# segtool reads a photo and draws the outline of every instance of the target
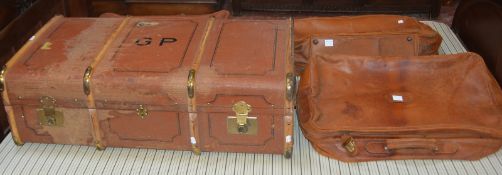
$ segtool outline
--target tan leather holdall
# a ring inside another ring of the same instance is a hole
[[[292,152],[293,100],[292,20],[259,20],[227,19],[228,12],[224,12],[198,16],[169,16],[94,18],[75,18],[55,17],[38,32],[5,66],[1,75],[2,95],[15,142],[20,145],[26,142],[91,145],[101,149],[108,147],[132,147],[183,150],[204,151],[243,152],[284,154],[288,158]]]
[[[438,33],[428,26],[418,21],[411,17],[392,15],[364,15],[366,16],[334,17],[315,17],[299,19],[295,19],[294,29],[295,39],[295,62],[300,71],[309,57],[314,54],[324,53],[329,54],[341,54],[371,56],[404,56],[437,54],[442,38]]]
[[[301,79],[298,97],[299,123],[305,136],[320,154],[347,162],[393,159],[458,159],[475,160],[497,151],[502,146],[502,91],[486,67],[481,57],[473,52],[453,55],[390,57],[353,56],[343,55],[321,55],[311,58]]]

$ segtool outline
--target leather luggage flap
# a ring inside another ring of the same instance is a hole
[[[412,57],[372,57],[340,55],[321,55],[311,59],[301,81],[299,98],[300,122],[306,137],[314,137],[333,136],[344,133],[372,137],[398,137],[402,136],[419,137],[487,137],[502,138],[502,92],[499,86],[487,69],[481,57],[473,53],[463,53],[465,54]]]
[[[44,96],[53,97],[56,101],[56,105],[69,107],[86,108],[85,95],[82,90],[82,77],[86,68],[93,60],[105,43],[108,37],[120,23],[122,19],[69,18],[65,18],[61,16],[56,16],[47,23],[42,30],[27,41],[25,49],[16,53],[16,60],[11,59],[6,69],[5,80],[11,105],[40,105],[40,99]]]
[[[221,32],[217,35],[210,36],[207,51],[200,63],[200,67],[197,71],[195,94],[198,108],[211,109],[217,110],[217,108],[231,108],[233,104],[239,101],[245,101],[255,108],[272,108],[283,109],[286,98],[286,78],[288,72],[292,73],[293,69],[292,61],[287,61],[287,59],[292,59],[291,24],[289,20],[226,20],[221,26]]]
[[[229,14],[225,10],[211,15],[191,16],[147,17],[136,17],[129,20],[124,29],[117,37],[108,53],[98,65],[93,73],[91,91],[93,91],[96,102],[96,108],[136,109],[138,105],[144,105],[153,110],[164,110],[187,111],[187,76],[198,51],[203,47],[200,43],[205,34],[206,26],[212,17],[215,23],[220,23]]]

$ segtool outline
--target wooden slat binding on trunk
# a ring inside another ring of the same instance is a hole
[[[284,110],[285,110],[284,119],[284,140],[285,138],[284,147],[284,154],[283,154],[285,158],[290,158],[292,154],[293,142],[293,114],[295,94],[295,90],[296,83],[294,74],[293,63],[292,50],[294,50],[293,37],[293,20],[294,19],[290,18],[289,23],[290,32],[290,36],[287,41],[288,49],[287,53],[292,52],[286,58],[285,64],[290,66],[286,66],[285,71],[286,84],[285,86],[286,90],[286,94]]]
[[[19,133],[15,119],[14,109],[11,105],[8,95],[7,87],[5,82],[8,69],[11,67],[30,50],[32,50],[35,46],[36,37],[47,33],[51,28],[53,26],[57,24],[62,21],[63,16],[55,16],[45,25],[29,40],[27,42],[7,63],[3,68],[1,77],[2,81],[2,94],[3,102],[11,128],[12,135],[15,145],[23,145],[24,143]]]
[[[126,16],[119,26],[112,34],[107,40],[104,46],[100,51],[91,64],[86,70],[83,80],[84,82],[84,92],[87,96],[87,103],[89,112],[92,122],[93,132],[93,136],[95,141],[95,145],[98,150],[103,150],[107,147],[102,143],[102,134],[99,127],[99,120],[97,115],[95,102],[94,98],[93,93],[90,89],[91,83],[92,71],[94,71],[109,49],[112,43],[116,38],[120,32],[124,29],[130,18]]]
[[[195,81],[196,73],[200,66],[200,62],[203,56],[207,41],[215,20],[215,16],[211,16],[207,22],[203,37],[199,45],[197,53],[188,77],[187,86],[187,92],[189,119],[190,141],[192,145],[192,150],[194,154],[199,155],[202,153],[198,145],[199,138],[197,117],[195,89]]]

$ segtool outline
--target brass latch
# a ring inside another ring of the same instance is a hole
[[[50,126],[63,126],[64,122],[63,113],[60,111],[55,110],[55,102],[56,102],[54,98],[49,96],[42,96],[40,100],[42,107],[41,109],[37,109],[37,111],[39,119],[41,125]]]
[[[146,109],[143,105],[139,105],[139,107],[135,110],[137,111],[137,115],[142,119],[145,119],[147,115],[148,116],[149,114],[147,108]]]
[[[228,133],[235,134],[242,134],[255,135],[257,134],[258,126],[257,118],[255,117],[249,117],[248,115],[251,110],[251,105],[250,105],[243,101],[238,101],[240,102],[235,103],[232,108],[235,113],[235,116],[229,116],[227,119],[227,127]]]
[[[345,138],[342,144],[343,148],[347,151],[349,155],[353,155],[357,154],[357,149],[355,141],[352,136],[351,138],[350,136]]]
[[[239,127],[239,131],[247,132],[247,121],[248,115],[251,110],[251,106],[245,102],[243,101],[239,101],[233,105],[233,111],[236,113],[237,123]]]

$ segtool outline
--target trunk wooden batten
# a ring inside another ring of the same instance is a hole
[[[290,110],[285,110],[284,121],[284,148],[283,156],[286,158],[291,158],[293,149],[293,136],[294,110],[296,102],[297,83],[295,75],[294,64],[294,26],[294,21],[291,16],[289,19],[289,40],[286,41],[287,49],[286,53],[288,53],[287,57],[286,55],[285,65],[286,63],[285,74],[286,83],[285,88],[285,103],[284,108]]]
[[[116,39],[118,34],[123,30],[130,19],[130,17],[125,17],[120,24],[115,30],[106,41],[104,45],[92,62],[87,68],[84,73],[83,82],[83,87],[84,93],[87,97],[87,104],[88,108],[91,118],[93,128],[93,132],[95,141],[95,145],[98,150],[103,150],[107,147],[102,143],[102,133],[100,129],[98,115],[96,110],[96,106],[93,93],[91,89],[92,80],[92,74],[95,70],[109,49],[112,43]]]
[[[196,80],[196,73],[200,66],[200,62],[203,56],[210,33],[213,28],[213,25],[215,21],[215,17],[212,15],[206,23],[204,32],[198,48],[197,53],[193,62],[191,68],[188,73],[187,88],[189,120],[190,141],[191,145],[193,154],[200,155],[201,151],[199,144],[199,139],[200,141],[199,135],[197,113],[197,106],[195,93],[196,87],[195,88]]]

